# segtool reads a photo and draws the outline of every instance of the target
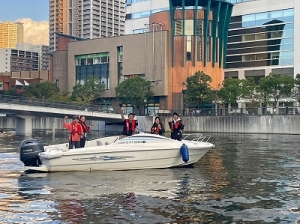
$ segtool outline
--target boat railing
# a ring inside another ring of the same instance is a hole
[[[49,152],[54,151],[66,151],[61,148],[57,146],[47,146],[45,149],[45,151]]]
[[[209,135],[205,136],[201,134],[197,137],[192,139],[191,141],[204,142],[208,142],[211,137],[211,135]],[[183,140],[187,140],[188,137],[193,135],[191,134],[187,134],[183,139]]]

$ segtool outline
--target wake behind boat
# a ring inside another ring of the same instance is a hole
[[[47,172],[70,171],[114,170],[128,170],[139,169],[166,168],[186,166],[196,163],[206,152],[215,146],[208,142],[209,138],[201,137],[191,140],[185,140],[179,141],[158,135],[143,133],[139,133],[119,140],[119,136],[106,137],[86,142],[85,148],[73,149],[68,149],[68,143],[64,144],[54,145],[44,147],[40,142],[34,139],[24,140],[21,145],[20,152],[20,160],[24,163],[27,170],[33,170]]]

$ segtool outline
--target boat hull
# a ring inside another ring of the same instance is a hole
[[[81,149],[51,151],[40,153],[39,157],[42,162],[42,165],[37,167],[25,167],[30,170],[36,170],[44,172],[55,172],[78,171],[107,170],[131,170],[142,169],[165,168],[188,166],[197,162],[209,149],[214,146],[210,143],[206,142],[182,141],[183,142],[165,138],[158,141],[131,141],[129,144],[123,141],[108,145],[100,145]],[[189,159],[186,163],[182,159],[180,148],[184,144],[188,146]]]

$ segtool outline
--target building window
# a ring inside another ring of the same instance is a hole
[[[76,64],[76,83],[80,83],[83,84],[87,78],[91,76],[99,79],[101,83],[105,85],[105,89],[109,89],[110,82],[109,75],[109,54],[110,53],[106,52],[104,53],[100,53],[85,55],[79,55],[75,56]]]
[[[186,36],[186,46],[187,50],[186,55],[186,59],[187,61],[191,61],[192,59],[192,53],[191,49],[192,51],[192,45],[191,47],[192,43],[191,40],[191,36]]]
[[[55,79],[57,80],[55,82],[58,87],[59,85],[59,79]]]
[[[118,61],[119,62],[123,62],[123,46],[119,46],[118,48],[117,46]]]

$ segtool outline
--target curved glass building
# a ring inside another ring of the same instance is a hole
[[[169,30],[168,75],[168,107],[173,108],[172,102],[176,100],[176,94],[181,93],[187,77],[194,75],[195,72],[202,71],[206,74],[212,76],[212,81],[211,85],[213,89],[218,89],[224,78],[224,68],[226,64],[226,58],[228,34],[228,30],[232,12],[233,4],[225,0],[169,0],[169,10],[155,13],[149,17],[149,24],[161,24],[164,30]],[[156,26],[150,26],[150,30]]]

